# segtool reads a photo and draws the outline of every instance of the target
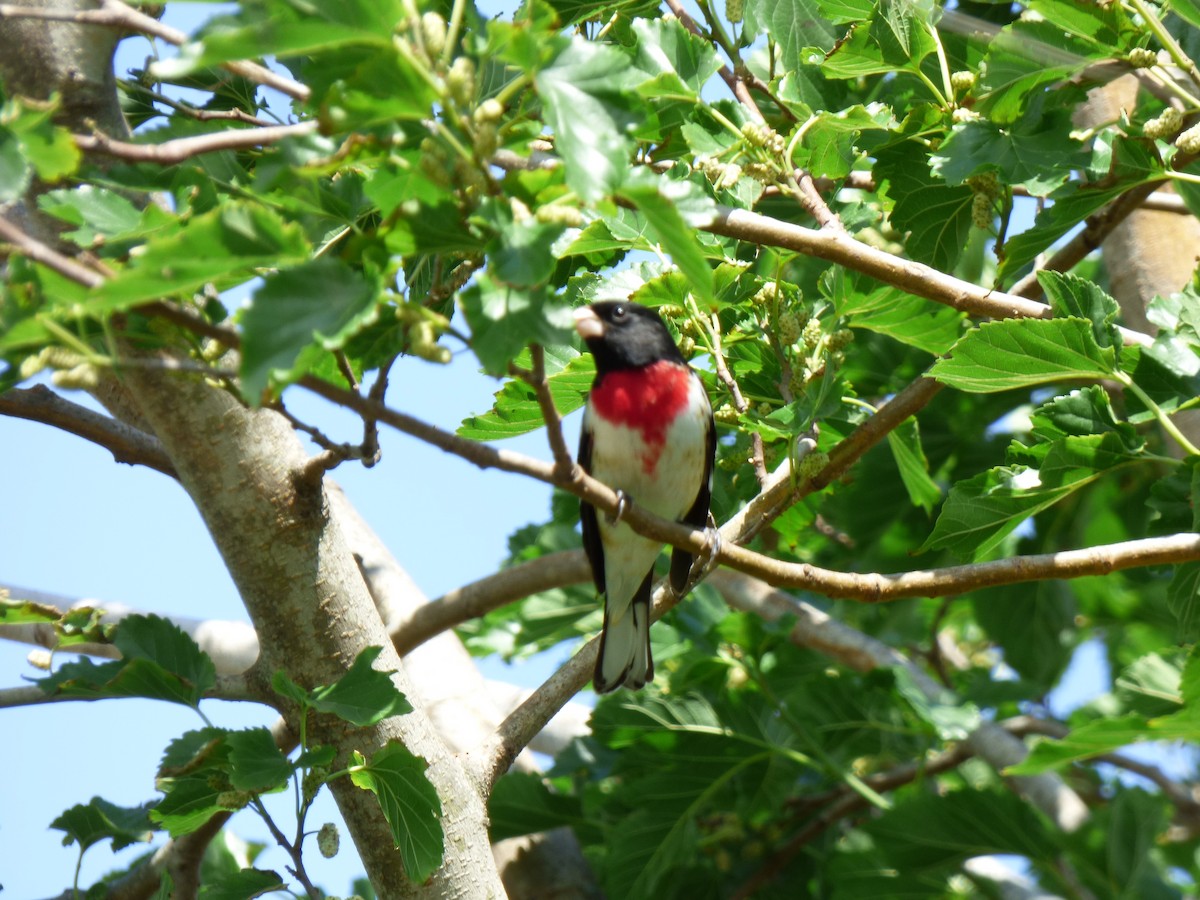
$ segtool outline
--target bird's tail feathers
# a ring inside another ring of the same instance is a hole
[[[599,652],[594,672],[593,685],[597,693],[608,693],[623,685],[631,689],[639,689],[654,678],[654,669],[649,640],[651,571],[646,577],[630,604],[619,614],[613,616],[606,597],[604,621]]]

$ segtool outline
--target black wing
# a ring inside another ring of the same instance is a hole
[[[695,528],[703,528],[707,526],[711,497],[711,489],[716,443],[715,425],[710,411],[707,423],[705,461],[705,470],[700,489],[692,506],[680,521]],[[677,597],[682,593],[687,584],[688,578],[695,556],[681,549],[676,548],[672,551],[670,574],[670,583]]]
[[[580,500],[580,517],[583,543],[592,571],[597,592],[603,595],[605,591],[604,552],[598,527],[596,511],[592,505]],[[592,436],[585,423],[581,431],[578,455],[578,462],[585,471],[591,474]]]

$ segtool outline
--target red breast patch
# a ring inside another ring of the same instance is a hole
[[[608,372],[590,395],[594,411],[612,425],[623,426],[639,431],[646,445],[642,468],[648,473],[654,472],[667,432],[675,418],[687,405],[690,385],[690,370],[676,363],[662,360],[639,369]]]

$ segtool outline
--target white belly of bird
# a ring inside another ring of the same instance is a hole
[[[588,416],[593,432],[592,475],[615,490],[621,490],[637,505],[664,518],[678,520],[691,508],[700,489],[705,470],[704,455],[706,449],[705,422],[692,416],[683,416],[669,428],[653,469],[647,470],[644,458],[631,454],[628,449],[641,443],[634,429],[608,423],[598,416]],[[659,542],[636,535],[625,523],[611,524],[601,512],[597,518],[605,556],[605,576],[608,600],[617,605],[617,615],[621,614],[655,560],[663,545]],[[697,382],[693,382],[693,390],[701,390]]]

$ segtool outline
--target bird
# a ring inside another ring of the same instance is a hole
[[[586,472],[616,491],[623,501],[616,517],[600,516],[592,505],[581,500],[580,514],[583,543],[598,594],[604,598],[604,619],[592,685],[598,694],[608,693],[622,686],[636,691],[653,679],[654,667],[649,641],[650,597],[654,565],[663,543],[636,534],[619,516],[624,503],[631,500],[654,514],[702,529],[708,522],[716,439],[711,405],[700,377],[688,365],[657,311],[631,301],[602,301],[574,310],[575,327],[595,360],[596,374],[586,403],[577,460]],[[676,547],[671,558],[670,583],[677,597],[685,592],[694,556]]]

